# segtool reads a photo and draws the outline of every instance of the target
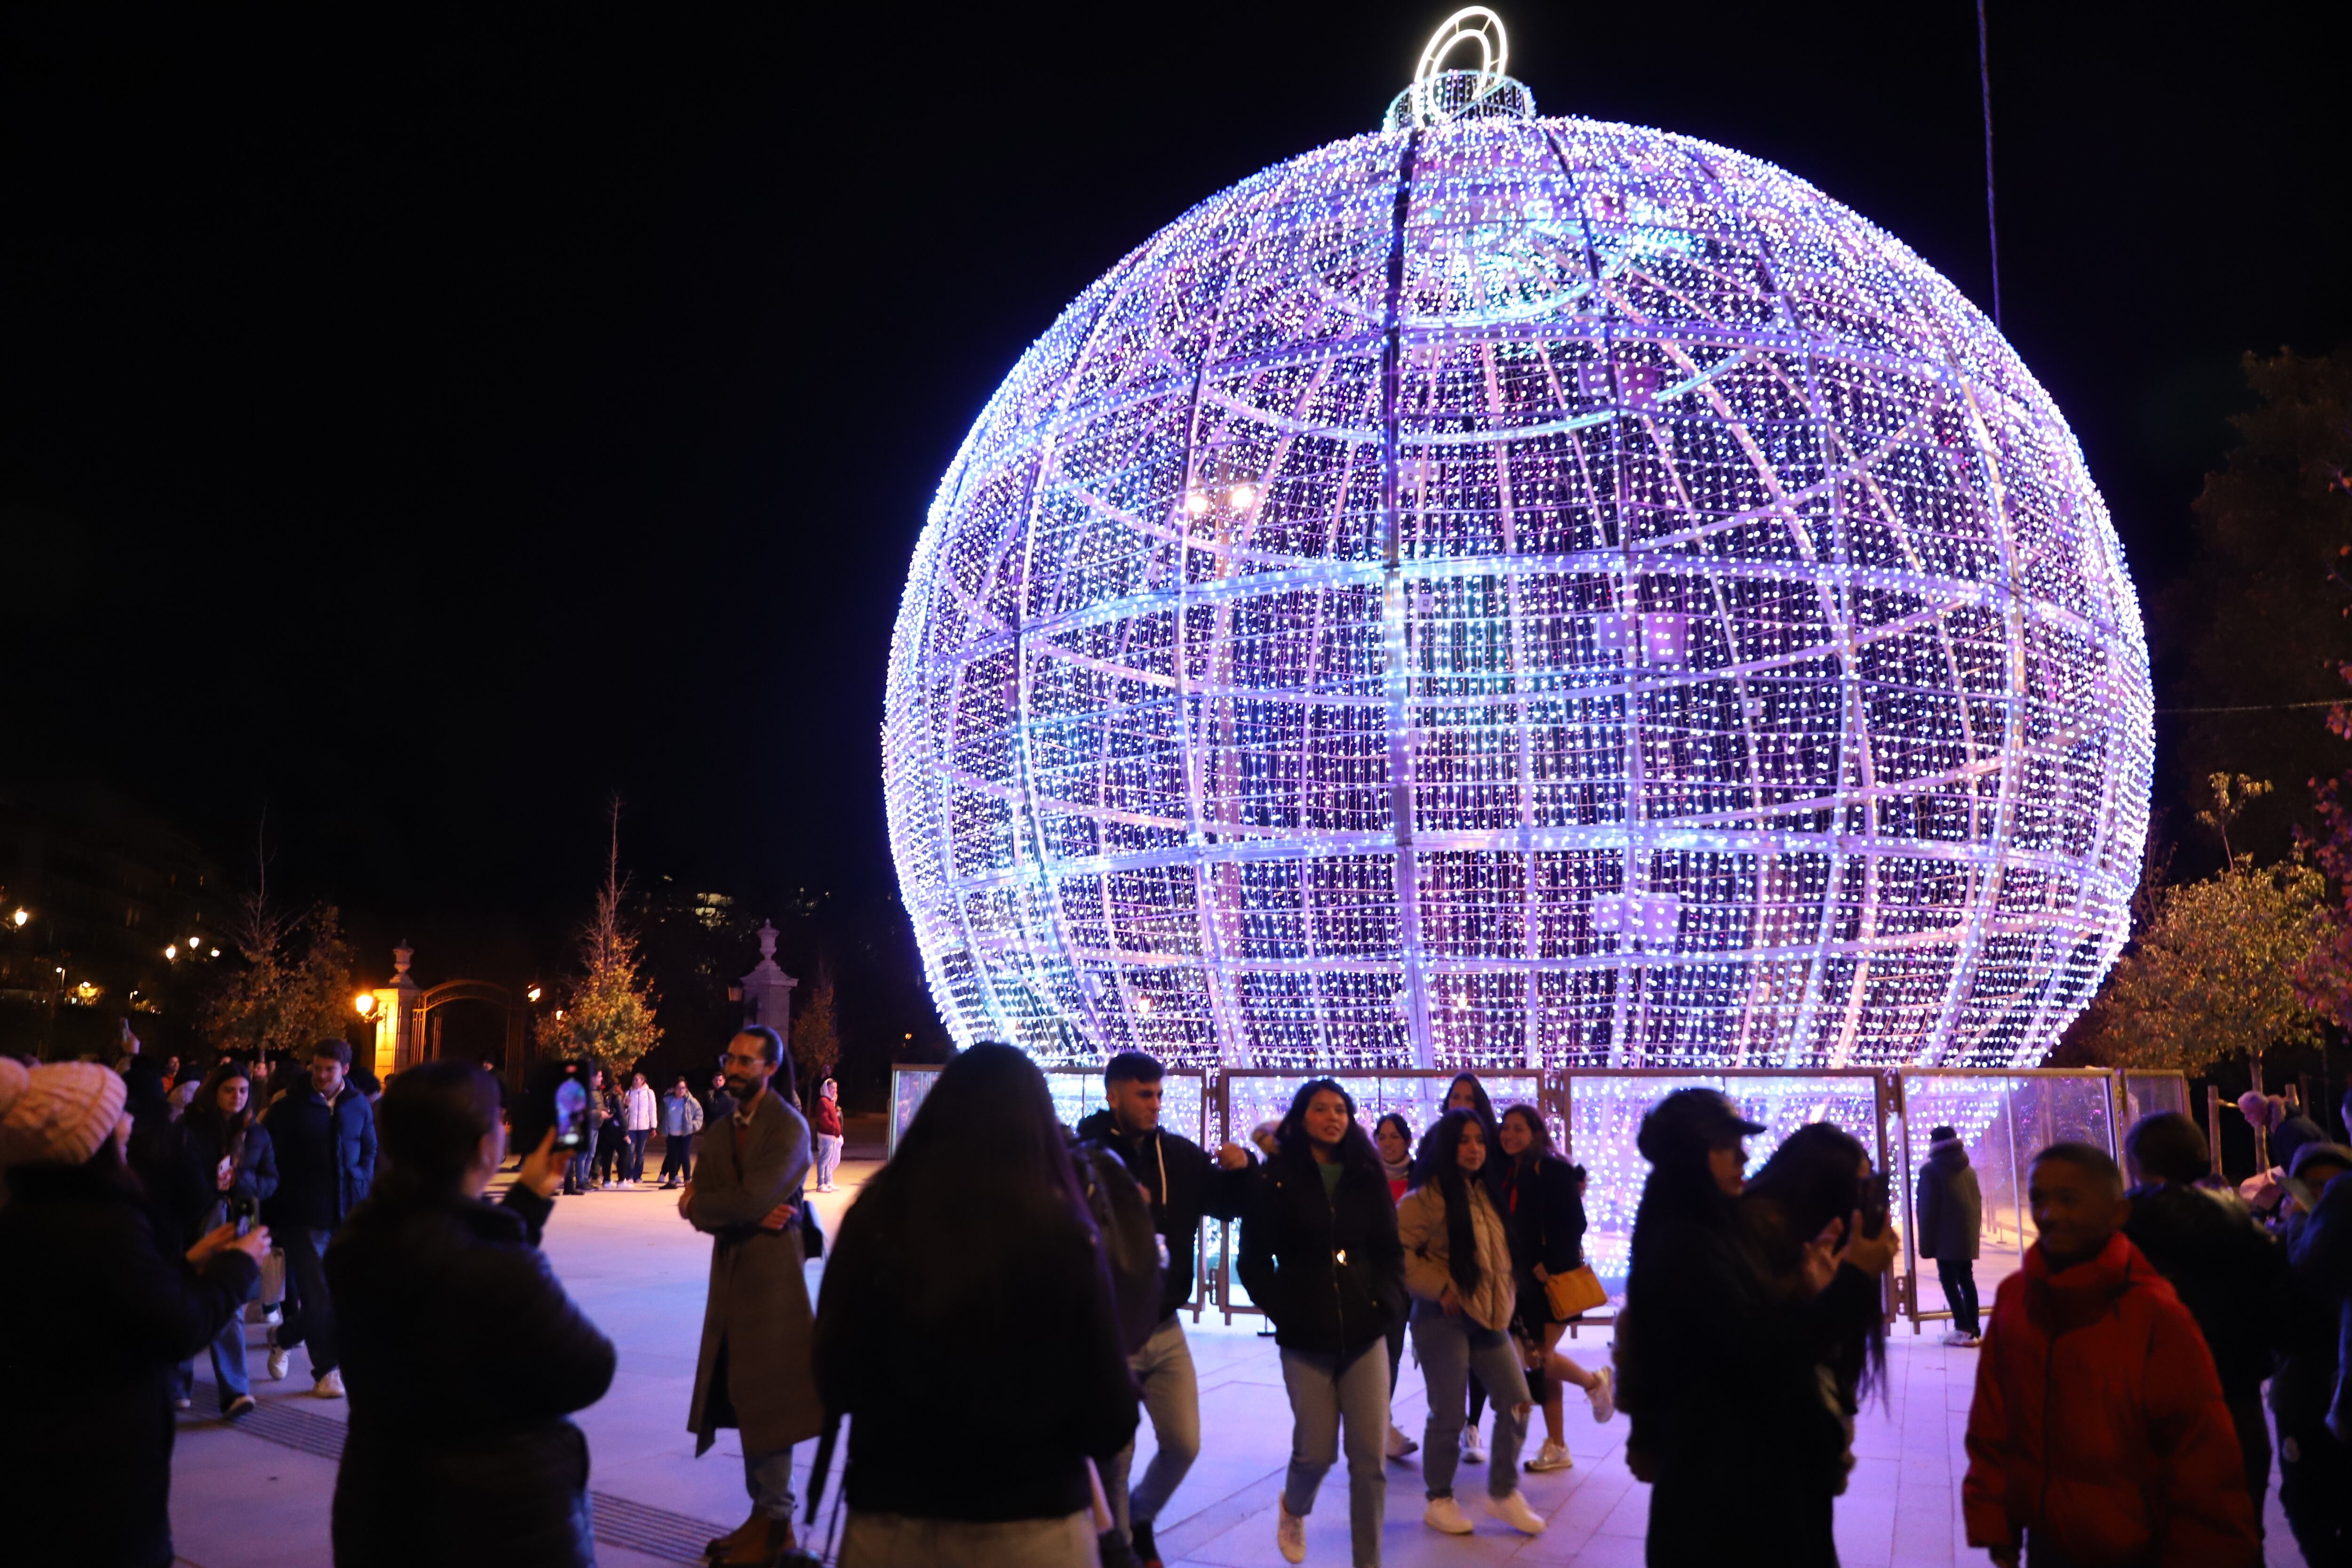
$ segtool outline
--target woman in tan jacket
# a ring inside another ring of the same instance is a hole
[[[1541,1533],[1546,1525],[1517,1489],[1517,1459],[1526,1434],[1530,1401],[1517,1346],[1509,1334],[1517,1291],[1508,1231],[1488,1189],[1486,1133],[1474,1113],[1450,1110],[1424,1135],[1413,1166],[1414,1185],[1397,1210],[1407,1288],[1414,1300],[1410,1327],[1427,1385],[1429,1411],[1423,1451],[1428,1500],[1424,1522],[1447,1534],[1469,1534],[1474,1527],[1453,1497],[1453,1479],[1459,1457],[1467,1377],[1474,1367],[1494,1398],[1494,1423],[1486,1512],[1527,1534]]]

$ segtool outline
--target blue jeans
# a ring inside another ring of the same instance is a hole
[[[1467,1380],[1474,1367],[1493,1398],[1494,1426],[1487,1481],[1489,1495],[1502,1499],[1517,1489],[1518,1458],[1528,1428],[1524,1406],[1530,1401],[1516,1343],[1506,1331],[1483,1328],[1465,1314],[1448,1315],[1433,1302],[1416,1302],[1411,1329],[1427,1385],[1428,1413],[1421,1458],[1429,1498],[1451,1497],[1459,1457]]]
[[[1294,1415],[1293,1450],[1282,1499],[1290,1514],[1302,1518],[1311,1511],[1318,1488],[1339,1456],[1343,1423],[1348,1466],[1351,1542],[1355,1568],[1379,1568],[1386,1489],[1385,1454],[1389,1396],[1385,1337],[1373,1341],[1343,1363],[1340,1354],[1284,1348],[1280,1353],[1285,1384]]]
[[[746,1487],[757,1510],[772,1521],[790,1522],[796,1501],[793,1486],[793,1450],[790,1447],[766,1454],[752,1454],[747,1447],[744,1455]]]
[[[626,1134],[627,1146],[624,1180],[640,1183],[644,1180],[645,1152],[652,1130],[630,1130]]]
[[[221,1410],[226,1411],[234,1400],[250,1394],[250,1383],[247,1368],[247,1346],[244,1311],[241,1306],[229,1319],[211,1342],[209,1352]],[[175,1390],[178,1398],[192,1398],[194,1383],[194,1364],[193,1359],[179,1363]]]

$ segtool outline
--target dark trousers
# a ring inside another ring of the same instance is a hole
[[[339,1349],[332,1305],[322,1268],[323,1254],[333,1234],[331,1229],[295,1226],[272,1231],[272,1240],[284,1251],[290,1287],[280,1326],[273,1332],[272,1342],[278,1349],[289,1349],[308,1343],[313,1375],[321,1375],[339,1365]]]
[[[608,1121],[598,1132],[592,1171],[593,1180],[599,1184],[614,1179],[615,1164],[624,1161],[625,1138],[620,1130]]]
[[[626,1134],[627,1145],[625,1180],[632,1182],[642,1182],[644,1178],[645,1157],[646,1145],[651,1134],[651,1130],[630,1130]]]
[[[584,1140],[583,1144],[565,1164],[563,1193],[569,1194],[583,1191],[590,1178],[591,1151]]]
[[[1957,1331],[1972,1338],[1980,1335],[1979,1299],[1973,1275],[1973,1260],[1966,1258],[1937,1258],[1936,1264],[1941,1287],[1953,1312]]]
[[[2263,1514],[2268,1489],[2272,1454],[2269,1428],[2260,1386],[2244,1393],[2226,1394],[2226,1403],[2240,1442],[2248,1489],[2253,1504],[2255,1528],[2258,1538],[2263,1534]]]
[[[2337,1441],[2316,1414],[2306,1422],[2280,1426],[2279,1437],[2280,1500],[2301,1552],[2310,1568],[2352,1568],[2352,1451]]]
[[[664,1162],[660,1174],[664,1184],[687,1179],[690,1174],[690,1163],[693,1138],[691,1134],[666,1135]]]

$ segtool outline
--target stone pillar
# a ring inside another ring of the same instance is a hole
[[[745,1023],[773,1028],[789,1047],[791,1023],[791,994],[798,981],[782,971],[773,958],[778,931],[765,921],[757,934],[761,954],[761,962],[741,981]]]
[[[409,973],[415,950],[404,941],[394,949],[396,973],[389,984],[375,990],[373,1068],[380,1080],[387,1080],[394,1073],[427,1058],[425,1051],[422,989]]]

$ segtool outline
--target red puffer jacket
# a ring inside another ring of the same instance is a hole
[[[2128,1238],[2117,1232],[2095,1258],[2053,1274],[2039,1245],[2028,1252],[2023,1271],[2001,1282],[1984,1342],[1967,1434],[1969,1462],[1962,1492],[1969,1542],[1979,1547],[2015,1546],[2026,1530],[2043,1535],[2084,1566],[2154,1562],[2170,1568],[2255,1568],[2261,1554],[2236,1439],[2212,1358],[2186,1307]]]

